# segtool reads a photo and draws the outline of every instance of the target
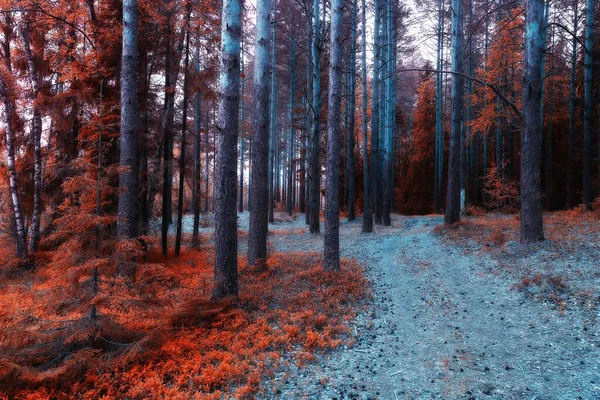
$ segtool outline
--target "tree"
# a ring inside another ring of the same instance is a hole
[[[446,207],[444,219],[446,224],[452,224],[458,222],[460,218],[460,162],[462,131],[463,91],[463,71],[462,67],[463,61],[463,8],[461,0],[452,0],[452,30],[451,34],[452,44],[452,70],[453,74],[452,79],[452,114],[450,144],[448,166],[448,186],[446,200]]]
[[[324,249],[324,270],[339,270],[340,266],[339,243],[339,184],[341,100],[342,54],[342,30],[343,16],[342,12],[343,0],[332,0],[331,7],[330,61],[329,66],[328,109],[329,120],[328,125],[327,160],[326,189]]]
[[[213,297],[220,298],[238,294],[237,275],[237,214],[236,210],[237,188],[237,148],[239,121],[240,81],[240,54],[242,7],[241,0],[223,0],[221,38],[221,57],[219,79],[219,111],[217,138],[217,154],[215,192],[216,197],[215,210],[215,275]]]
[[[593,65],[593,56],[592,58],[594,30],[593,28],[594,18],[594,0],[586,0],[585,48],[584,63],[584,116],[583,120],[584,126],[583,153],[583,204],[591,211],[592,195],[591,167],[592,149],[591,141],[592,133],[593,97],[592,77]]]
[[[188,9],[186,19],[184,73],[183,97],[182,108],[182,127],[179,166],[179,184],[178,193],[177,224],[175,250],[175,256],[178,257],[180,253],[183,227],[184,199],[185,169],[187,134],[188,90],[188,78],[190,35],[189,28],[190,12],[191,14],[190,4],[188,1],[186,8]]]
[[[373,220],[370,171],[368,152],[368,113],[367,70],[366,55],[367,51],[366,32],[366,5],[365,0],[362,0],[361,7],[362,5],[362,67],[361,71],[362,91],[362,124],[363,146],[363,184],[364,188],[363,199],[363,212],[362,233],[368,233],[373,231]]]
[[[42,120],[39,105],[40,99],[38,98],[39,92],[39,72],[35,62],[30,40],[31,30],[30,23],[24,12],[22,14],[24,20],[21,28],[21,32],[25,51],[27,58],[27,64],[32,90],[32,103],[33,107],[32,120],[32,133],[34,149],[34,178],[33,209],[31,221],[29,247],[29,252],[34,252],[38,250],[40,239],[40,229],[42,202],[41,196],[42,192],[42,154],[41,150]]]
[[[270,90],[269,77],[270,55],[270,12],[271,4],[270,0],[259,0],[257,4],[256,17],[255,51],[254,68],[254,116],[252,140],[252,179],[250,183],[250,191],[252,195],[249,199],[250,217],[247,261],[248,265],[254,265],[259,260],[267,261],[267,247],[269,192],[268,172],[269,166],[269,94]]]
[[[310,189],[309,187],[310,229],[311,233],[320,233],[320,190],[321,176],[320,145],[320,73],[320,47],[321,43],[320,20],[320,0],[313,0],[313,19],[311,49],[313,70],[312,71],[312,121],[310,145]]]
[[[380,84],[379,75],[381,51],[381,34],[380,30],[381,8],[381,0],[375,0],[374,7],[375,7],[374,54],[372,87],[373,101],[372,99],[371,140],[371,152],[370,179],[369,195],[374,207],[375,223],[381,223],[381,216],[378,212],[378,198],[380,183],[381,183],[379,178],[380,170],[379,166],[380,162],[380,146],[379,142],[380,130]],[[381,200],[379,197],[379,204]]]
[[[137,93],[138,71],[138,0],[123,0],[123,22],[121,80],[121,124],[120,147],[120,165],[123,169],[119,175],[119,186],[122,191],[119,196],[118,211],[117,234],[134,238],[137,234],[137,187],[138,183],[137,174],[137,137],[139,113]]]
[[[435,115],[436,123],[435,160],[434,203],[434,213],[441,213],[442,201],[442,188],[443,166],[444,146],[443,122],[443,74],[439,71],[436,75],[436,111]],[[438,15],[437,38],[437,69],[442,70],[443,47],[444,13],[444,0],[438,0]]]
[[[521,242],[527,244],[544,240],[543,225],[542,219],[541,178],[540,164],[541,160],[540,125],[540,111],[542,80],[541,58],[545,47],[543,19],[544,15],[543,0],[526,0],[526,25],[523,82],[521,137]]]
[[[356,55],[358,4],[358,0],[353,0],[352,5],[351,45],[350,50],[350,63],[348,82],[350,87],[349,92],[350,97],[348,101],[348,126],[346,145],[346,173],[348,177],[348,221],[355,221],[356,182],[355,173],[355,159],[354,152],[355,142],[354,138],[355,134],[355,119],[356,97]]]
[[[577,37],[573,35],[572,40],[571,63],[569,109],[569,123],[568,146],[568,157],[567,180],[567,198],[566,205],[568,209],[574,205],[573,198],[573,166],[574,148],[575,126],[576,79],[577,63]],[[577,34],[578,30],[579,18],[578,10],[579,0],[573,0],[573,33]]]

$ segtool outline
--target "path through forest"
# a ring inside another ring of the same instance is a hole
[[[316,363],[300,370],[293,366],[265,385],[266,398],[355,399],[475,399],[486,398],[509,399],[600,399],[600,344],[597,328],[575,311],[560,312],[557,308],[529,298],[514,288],[509,276],[501,272],[496,260],[484,252],[470,253],[456,246],[446,244],[431,230],[443,220],[437,216],[415,217],[394,216],[392,228],[377,227],[378,232],[366,235],[360,234],[360,220],[351,223],[343,222],[341,229],[343,257],[356,257],[364,266],[373,286],[373,301],[356,322],[356,344],[324,355]],[[272,224],[269,246],[275,251],[321,251],[323,236],[309,236],[300,215],[296,220]],[[245,229],[246,214],[240,217],[240,228]]]

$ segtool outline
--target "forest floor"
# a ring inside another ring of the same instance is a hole
[[[376,226],[374,234],[361,234],[361,220],[341,223],[341,249],[343,257],[354,258],[362,264],[372,285],[373,298],[367,310],[355,319],[355,343],[323,354],[312,364],[299,368],[293,363],[264,384],[264,398],[357,399],[600,399],[600,334],[599,330],[600,246],[597,219],[576,212],[546,215],[547,242],[524,247],[517,243],[518,216],[493,214],[467,218],[452,228],[441,228],[442,216],[407,217],[394,215],[391,227]],[[302,213],[292,218],[279,213],[270,228],[269,247],[271,252],[313,252],[322,250],[322,235],[309,235]],[[239,216],[240,231],[247,231],[248,212]],[[246,240],[241,233],[240,252],[245,252]]]

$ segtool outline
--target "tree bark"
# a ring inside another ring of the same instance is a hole
[[[367,70],[366,55],[367,51],[366,32],[366,2],[363,0],[361,1],[362,13],[362,71],[362,123],[363,145],[363,210],[362,233],[370,233],[373,229],[373,217],[371,195],[370,189],[371,185],[368,151],[368,115]]]
[[[179,178],[177,218],[177,224],[175,250],[175,256],[178,257],[181,249],[183,214],[184,187],[185,181],[185,160],[187,140],[187,122],[188,100],[188,78],[189,56],[189,27],[190,9],[188,5],[186,28],[184,71],[183,102],[182,103],[182,128],[180,154],[179,165]]]
[[[593,29],[594,17],[594,0],[586,0],[586,12],[585,41],[586,49],[584,57],[584,122],[583,153],[583,203],[589,211],[591,208],[591,204],[593,200],[592,195],[591,167],[592,155],[592,147],[591,143],[592,131],[593,97],[592,77],[593,65],[593,56],[592,58],[594,27]]]
[[[33,207],[31,223],[29,235],[29,252],[32,253],[38,250],[40,239],[40,228],[42,201],[41,197],[42,183],[42,160],[41,145],[42,123],[40,110],[38,105],[39,83],[38,71],[34,60],[34,56],[31,47],[30,35],[31,33],[30,26],[26,16],[23,14],[24,22],[21,31],[25,51],[27,58],[28,71],[32,88],[32,105],[33,107],[32,132],[34,151],[34,178]]]
[[[242,13],[242,5],[240,0],[223,0],[221,36],[222,40],[219,80],[219,119],[217,133],[217,151],[215,193],[216,197],[215,210],[215,275],[213,297],[218,298],[229,296],[236,296],[238,292],[237,271],[237,215],[236,210],[237,188],[237,148],[239,124],[240,78],[240,52]]]
[[[252,195],[249,199],[250,217],[249,224],[248,247],[247,261],[248,265],[255,265],[259,260],[266,261],[267,257],[267,244],[268,224],[269,190],[269,100],[270,86],[269,77],[270,55],[270,16],[271,0],[260,0],[257,2],[256,19],[255,52],[254,67],[254,117],[252,141],[252,177],[250,189]]]
[[[117,231],[119,236],[137,237],[137,189],[138,185],[137,170],[137,142],[139,111],[137,91],[138,71],[138,52],[137,48],[138,28],[138,0],[123,0],[123,28],[121,78],[121,107],[120,166],[126,168],[119,173],[119,186],[121,190],[119,197]]]
[[[342,67],[342,46],[343,0],[332,0],[331,9],[330,57],[329,70],[328,109],[328,120],[327,164],[326,183],[325,224],[324,241],[324,270],[339,270],[340,266],[339,241],[339,183],[340,161],[340,134],[341,112],[341,89]]]
[[[540,111],[542,80],[541,58],[545,47],[543,22],[544,14],[543,0],[526,0],[526,25],[525,42],[522,109],[521,148],[521,242],[526,244],[544,240],[542,216],[541,179],[540,164],[541,160],[540,125]]]
[[[452,70],[453,74],[452,79],[452,115],[450,144],[448,166],[448,186],[446,200],[446,207],[444,220],[446,224],[452,224],[458,222],[460,218],[460,183],[462,124],[463,98],[463,78],[462,74],[463,54],[463,12],[461,0],[452,0]]]

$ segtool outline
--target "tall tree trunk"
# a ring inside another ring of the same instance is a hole
[[[276,30],[277,0],[274,0],[273,14],[272,37],[270,67],[270,74],[271,84],[270,88],[271,92],[270,97],[270,143],[269,148],[270,154],[269,163],[270,161],[269,172],[269,187],[268,222],[274,222],[274,206],[276,191],[275,187],[276,171],[276,152],[276,126],[277,122],[276,113],[276,81]]]
[[[593,59],[592,53],[593,49],[593,39],[594,31],[593,27],[594,19],[594,0],[586,0],[585,44],[586,48],[584,59],[584,129],[583,152],[583,203],[589,211],[591,210],[592,196],[591,167],[592,149],[591,140],[592,134],[593,92],[592,81]]]
[[[446,200],[446,207],[444,220],[446,224],[452,224],[459,221],[460,217],[460,164],[462,129],[463,91],[462,62],[463,64],[463,13],[461,0],[452,0],[452,70],[453,74],[452,79],[452,116],[448,168],[448,186]]]
[[[339,192],[340,146],[341,100],[342,56],[342,46],[343,0],[332,0],[331,7],[331,23],[329,77],[328,100],[328,132],[327,155],[326,190],[325,219],[324,246],[324,270],[339,270],[340,266],[339,241]]]
[[[138,70],[138,54],[137,45],[138,29],[137,25],[138,19],[138,0],[124,0],[123,5],[122,61],[121,66],[121,122],[120,145],[120,166],[126,168],[119,173],[119,186],[122,190],[119,195],[118,210],[119,220],[117,224],[117,233],[121,236],[135,237],[137,233],[137,189],[138,185],[137,170],[137,141],[139,112],[137,92]]]
[[[576,82],[577,58],[577,38],[575,35],[572,39],[571,66],[570,87],[569,116],[568,152],[567,185],[567,198],[566,207],[569,208],[573,207],[574,203],[573,198],[573,161],[574,151],[573,151],[575,123]],[[578,10],[579,0],[573,0],[573,33],[577,34],[579,19]]]
[[[442,201],[442,186],[443,166],[442,159],[444,150],[443,139],[443,110],[442,106],[443,96],[442,90],[443,86],[443,74],[439,71],[436,75],[436,117],[435,152],[434,170],[435,168],[434,195],[434,213],[441,213]],[[442,59],[443,53],[443,0],[438,0],[438,17],[437,40],[437,67],[438,71],[443,69]]]
[[[381,8],[381,0],[375,0],[374,7],[375,16],[374,41],[373,74],[372,93],[373,97],[372,102],[371,139],[371,152],[370,179],[370,187],[369,189],[375,215],[375,223],[380,223],[377,218],[377,199],[379,175],[379,156],[380,116],[380,86],[379,75],[381,51],[381,37],[380,30]]]
[[[241,51],[241,91],[240,106],[241,110],[240,123],[240,127],[241,131],[240,136],[240,170],[239,179],[238,202],[238,210],[241,214],[244,210],[244,175],[245,163],[244,159],[245,155],[245,82],[244,49],[243,37],[242,36]]]
[[[19,177],[16,166],[15,153],[16,148],[14,127],[12,122],[14,111],[14,101],[11,93],[15,92],[8,87],[5,74],[12,72],[7,68],[8,71],[0,71],[0,99],[4,105],[3,121],[6,134],[7,162],[9,175],[9,185],[16,231],[16,256],[22,258],[27,258],[28,252],[26,242],[26,233],[25,220],[19,192]]]
[[[355,145],[355,119],[356,97],[356,58],[357,26],[358,4],[358,0],[353,0],[352,11],[351,39],[350,58],[350,73],[349,82],[350,88],[349,111],[348,137],[347,140],[347,164],[348,186],[348,221],[355,221],[355,215],[356,186],[354,149]]]
[[[383,226],[391,226],[391,211],[393,199],[393,194],[394,184],[393,180],[394,140],[394,132],[393,111],[394,107],[393,98],[393,59],[394,55],[393,48],[393,44],[392,1],[386,0],[386,48],[387,46],[385,70],[387,77],[385,81],[386,96],[385,113],[385,145],[384,188],[383,211]]]
[[[249,224],[248,247],[247,261],[248,265],[255,265],[259,260],[266,261],[267,255],[267,243],[268,225],[269,189],[269,100],[270,85],[269,80],[270,53],[270,16],[271,0],[260,0],[257,2],[256,17],[255,52],[254,67],[254,115],[252,141],[252,179],[250,183],[250,190],[253,194],[249,199],[250,217]]]
[[[544,16],[544,9],[543,0],[526,0],[526,24],[522,106],[521,154],[521,242],[526,244],[544,240],[543,232],[540,165],[541,161],[540,124],[540,110],[542,82],[542,73],[541,64],[542,54],[545,49],[544,30],[543,22]]]
[[[296,83],[296,49],[295,32],[292,30],[291,44],[290,67],[290,127],[288,139],[288,144],[289,148],[288,153],[287,188],[287,211],[290,216],[293,214],[293,192],[294,184],[293,182],[295,174],[294,161],[295,143],[295,120],[294,116],[295,100],[296,95],[295,91]]]
[[[33,209],[29,237],[29,252],[35,252],[38,250],[40,238],[40,228],[42,201],[41,197],[42,181],[42,163],[41,144],[42,122],[41,115],[38,103],[39,83],[38,71],[36,67],[30,41],[30,26],[26,16],[23,14],[24,23],[21,30],[27,61],[28,71],[32,88],[32,101],[33,109],[32,132],[34,151],[34,178]]]
[[[201,94],[198,90],[195,94],[195,127],[194,150],[194,173],[193,180],[192,203],[194,217],[193,228],[193,247],[199,247],[199,228],[200,206],[201,180]],[[196,46],[196,59],[195,68],[197,74],[200,70],[200,47],[199,42]]]
[[[179,167],[179,184],[178,193],[177,224],[175,250],[175,256],[178,257],[180,253],[183,226],[184,198],[185,170],[185,160],[187,140],[187,122],[188,100],[188,78],[189,56],[189,35],[190,3],[187,3],[188,5],[186,28],[184,68],[184,82],[183,91],[182,114],[182,128]]]
[[[313,85],[312,102],[313,114],[311,138],[310,183],[310,233],[320,233],[320,184],[321,180],[320,176],[321,172],[320,153],[320,42],[321,38],[320,31],[320,0],[313,0],[313,28],[312,50],[313,74],[312,79]]]
[[[362,14],[362,71],[361,69],[362,77],[361,81],[362,85],[362,124],[363,146],[363,212],[362,233],[368,233],[373,231],[373,219],[371,189],[371,184],[369,163],[368,154],[368,114],[367,110],[368,106],[367,79],[367,70],[366,55],[367,51],[366,32],[366,4],[365,0],[361,0]]]
[[[215,225],[215,280],[213,296],[219,298],[238,294],[237,273],[237,215],[236,210],[237,188],[237,153],[236,149],[238,140],[240,88],[240,50],[242,15],[242,5],[240,0],[223,0],[222,19],[222,35],[219,85],[219,118],[217,134],[217,143]]]

